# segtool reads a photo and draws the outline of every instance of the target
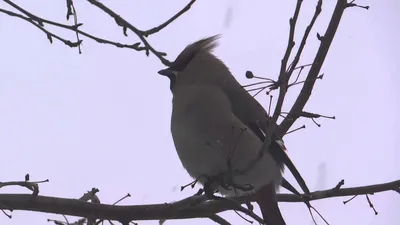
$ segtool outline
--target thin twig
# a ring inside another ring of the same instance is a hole
[[[76,9],[74,5],[72,0],[68,0],[69,3],[70,1],[70,5],[73,11],[72,14],[73,12],[74,20],[74,25],[76,26],[78,25],[78,21]],[[77,42],[80,42],[79,34],[76,30],[76,34]],[[81,45],[78,45],[78,48],[79,54],[82,54],[81,47]]]
[[[30,19],[19,14],[6,10],[0,8],[0,12],[7,14],[11,16],[17,17],[29,22],[42,31],[47,35],[47,37],[52,44],[53,40],[52,38],[54,38],[62,42],[66,45],[70,47],[76,47],[80,44],[82,40],[79,42],[72,42],[61,37],[47,30],[41,26]],[[8,0],[3,0],[6,1]]]
[[[173,16],[168,20],[162,24],[156,27],[150,29],[146,31],[142,31],[142,34],[146,37],[157,32],[158,32],[163,29],[174,21],[190,9],[192,5],[197,1],[195,0],[191,0],[185,7],[176,14]]]
[[[140,42],[138,42],[134,44],[124,44],[108,40],[92,35],[81,30],[79,30],[79,27],[83,24],[79,23],[75,25],[68,25],[56,22],[42,18],[31,13],[14,3],[8,0],[4,0],[4,1],[24,14],[32,20],[38,22],[38,24],[50,24],[50,25],[73,31],[78,33],[99,43],[113,45],[120,48],[129,48],[133,49],[137,51],[144,51],[145,49],[144,47],[140,47]],[[16,16],[21,18],[22,15],[11,12],[6,10],[0,9],[4,13],[8,13],[6,14],[12,13],[13,15],[11,16]]]
[[[127,195],[126,195],[114,203],[112,204],[114,205],[118,204],[120,202],[129,197],[131,197],[131,196],[128,192]]]
[[[319,0],[316,7],[315,12],[312,18],[310,23],[307,27],[304,34],[300,45],[298,50],[297,51],[296,55],[287,71],[287,74],[289,80],[298,63],[303,50],[306,45],[306,43],[312,28],[314,25],[318,17],[322,10],[322,0]]]
[[[295,11],[293,17],[289,20],[290,26],[288,42],[286,50],[283,58],[281,61],[281,66],[278,81],[280,90],[277,102],[272,119],[271,123],[275,125],[281,112],[283,103],[287,90],[288,82],[288,78],[286,75],[286,69],[289,58],[292,50],[295,44],[294,39],[295,29],[300,10],[303,0],[298,0],[296,6]]]
[[[95,0],[88,0],[88,2],[99,8],[101,10],[109,15],[114,18],[118,25],[122,25],[125,29],[126,26],[128,28],[137,35],[144,45],[145,47],[146,55],[149,55],[149,52],[152,52],[156,57],[160,59],[162,63],[168,66],[172,63],[163,57],[167,54],[160,52],[154,49],[149,43],[140,30],[128,22],[112,10],[99,1]]]
[[[28,17],[0,8],[0,12],[25,20],[36,26],[45,33],[51,42],[53,37],[61,41],[69,47],[80,47],[82,40],[79,39],[79,35],[81,35],[94,40],[99,43],[114,45],[116,47],[133,49],[137,51],[145,51],[148,56],[150,52],[160,59],[163,64],[168,66],[172,63],[165,58],[166,53],[155,50],[149,43],[145,37],[155,33],[163,29],[174,21],[188,11],[195,1],[196,0],[191,0],[185,7],[172,17],[161,25],[145,31],[140,30],[135,27],[106,6],[102,3],[96,0],[89,0],[87,1],[96,6],[115,19],[117,24],[124,27],[124,34],[128,28],[137,35],[144,45],[145,46],[140,46],[140,42],[132,44],[124,44],[98,37],[83,31],[78,28],[83,24],[77,22],[76,11],[71,0],[67,0],[67,20],[72,15],[74,15],[74,21],[75,25],[68,25],[41,18],[27,11],[10,0],[3,0],[7,3]],[[46,23],[58,27],[70,30],[75,32],[78,40],[76,43],[65,39],[49,31],[42,26]]]

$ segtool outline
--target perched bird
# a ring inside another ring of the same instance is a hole
[[[170,79],[170,89],[173,95],[172,105],[171,132],[176,149],[183,166],[190,176],[214,190],[218,190],[223,196],[255,195],[262,212],[265,222],[269,225],[284,225],[285,223],[278,206],[276,198],[276,188],[282,183],[283,164],[289,164],[289,169],[294,166],[288,158],[285,152],[285,148],[281,139],[273,137],[269,149],[260,156],[268,124],[269,117],[264,109],[237,81],[224,63],[212,54],[212,50],[217,46],[218,34],[198,41],[187,46],[178,56],[168,69],[159,70],[159,74],[166,76]],[[228,188],[221,181],[208,179],[222,174],[230,175],[228,184],[233,188]]]

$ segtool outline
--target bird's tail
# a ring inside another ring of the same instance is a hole
[[[264,220],[267,225],[286,225],[286,224],[280,212],[277,201],[275,188],[274,184],[270,184],[263,187],[259,190],[257,191],[256,195],[257,203],[259,206],[261,210],[262,214]]]

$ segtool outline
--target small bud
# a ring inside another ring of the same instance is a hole
[[[245,73],[246,78],[250,79],[254,77],[253,73],[250,71],[246,71],[246,75]]]
[[[319,41],[323,41],[324,37],[325,36],[321,36],[318,32],[317,34],[317,38]]]

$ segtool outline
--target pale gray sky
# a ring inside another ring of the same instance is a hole
[[[146,57],[144,53],[104,45],[85,39],[82,47],[83,55],[55,40],[52,46],[44,34],[27,22],[0,14],[0,47],[2,56],[0,82],[0,181],[21,180],[30,172],[32,180],[50,179],[50,183],[40,185],[40,194],[76,198],[94,186],[100,189],[99,196],[102,202],[112,203],[129,192],[132,196],[121,204],[161,203],[177,200],[193,194],[197,189],[180,191],[180,186],[191,181],[176,155],[170,133],[171,96],[168,79],[157,74],[158,70],[164,67],[155,56]],[[309,120],[300,120],[294,127],[306,124],[307,129],[288,135],[285,139],[290,155],[312,189],[332,188],[341,179],[345,179],[345,187],[378,183],[399,179],[399,125],[399,92],[396,88],[400,82],[398,74],[400,58],[399,0],[358,0],[357,3],[372,6],[369,11],[353,8],[346,11],[322,71],[325,75],[323,80],[318,82],[306,109],[312,112],[337,116],[336,120],[317,120],[323,125],[319,129]],[[260,0],[238,1],[199,0],[189,12],[161,32],[148,38],[155,48],[168,53],[171,61],[189,43],[206,36],[222,33],[221,45],[215,53],[223,60],[242,83],[249,83],[244,77],[245,70],[252,70],[256,75],[276,78],[287,40],[289,18],[292,14],[296,1],[264,1]],[[331,224],[399,225],[400,197],[395,191],[370,196],[380,215],[375,216],[362,195],[345,205],[341,202],[349,198],[337,198],[312,202]],[[160,24],[187,4],[188,0],[163,1],[149,0],[104,0],[103,2],[139,28],[144,29]],[[79,21],[84,23],[81,29],[97,35],[131,44],[139,40],[132,32],[127,39],[110,17],[83,0],[75,0]],[[65,0],[19,0],[15,2],[45,18],[65,22]],[[336,1],[325,0],[323,11],[313,31],[301,63],[311,63],[317,47],[316,32],[323,34]],[[0,224],[10,225],[33,224],[46,224],[47,218],[63,220],[60,215],[15,211],[12,220],[0,215]],[[310,224],[311,218],[303,203],[281,203],[280,207],[288,225],[297,224]],[[297,42],[314,11],[317,0],[305,0],[299,23]],[[226,212],[221,215],[234,224],[248,224],[234,213]],[[3,188],[0,193],[28,193],[22,188]],[[296,96],[298,89],[292,89],[285,107],[286,111]],[[215,224],[207,219],[194,219],[190,224]],[[73,39],[75,34],[56,29],[59,34]],[[167,224],[188,224],[187,220],[167,221]],[[258,98],[265,106],[268,102],[268,97],[263,95]],[[225,20],[228,9],[231,19],[228,28]],[[143,224],[158,224],[158,221],[139,222]],[[1,1],[0,8],[10,8]],[[289,174],[288,179],[294,183]]]

